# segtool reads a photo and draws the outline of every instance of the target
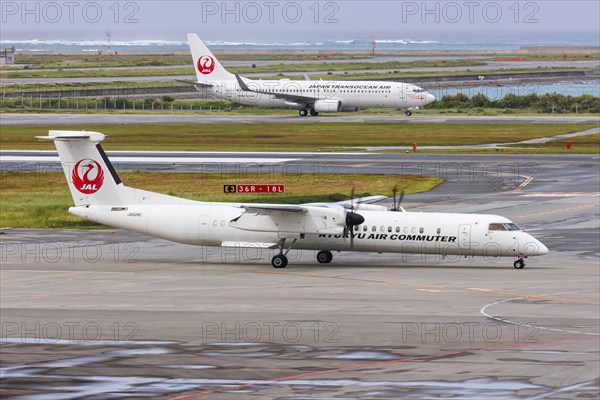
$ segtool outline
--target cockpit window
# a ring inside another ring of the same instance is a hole
[[[503,231],[507,230],[503,223],[491,223],[489,226],[489,230],[492,231]]]
[[[513,223],[490,223],[488,229],[491,231],[519,231],[520,229]]]
[[[414,88],[413,91],[415,93],[421,93],[425,92],[425,90],[421,88]]]
[[[513,223],[505,223],[504,225],[508,231],[519,231],[520,229],[518,226]]]

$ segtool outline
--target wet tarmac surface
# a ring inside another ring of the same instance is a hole
[[[420,155],[420,159],[398,159],[391,155],[293,155],[288,163],[305,169],[317,162],[336,166],[336,172],[407,172],[411,169],[444,176],[448,182],[428,193],[406,197],[404,206],[410,211],[473,212],[500,214],[510,218],[549,247],[549,255],[528,260],[525,270],[514,270],[511,259],[466,258],[348,252],[334,255],[333,263],[325,266],[315,263],[315,251],[291,251],[289,267],[281,271],[270,267],[271,250],[200,247],[181,245],[118,230],[3,230],[0,266],[1,333],[0,354],[3,398],[44,399],[206,398],[211,399],[387,399],[412,398],[511,399],[597,398],[600,389],[599,260],[600,209],[598,155],[512,157],[498,156]],[[197,170],[194,164],[167,166],[147,165],[148,169]]]

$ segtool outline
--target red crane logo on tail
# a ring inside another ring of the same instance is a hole
[[[98,191],[102,186],[104,178],[104,173],[99,163],[91,159],[83,159],[76,163],[72,173],[72,180],[75,187],[78,191],[84,194],[92,194]]]
[[[214,59],[210,56],[208,56],[204,55],[199,58],[197,62],[197,67],[198,71],[202,74],[207,75],[213,72],[215,67],[215,63]]]

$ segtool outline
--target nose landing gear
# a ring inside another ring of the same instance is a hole
[[[525,267],[525,263],[523,259],[522,258],[517,260],[514,263],[514,268],[517,269],[523,269]]]

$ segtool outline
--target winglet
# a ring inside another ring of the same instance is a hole
[[[238,74],[235,74],[235,76],[240,87],[243,91],[252,91],[246,84]]]

